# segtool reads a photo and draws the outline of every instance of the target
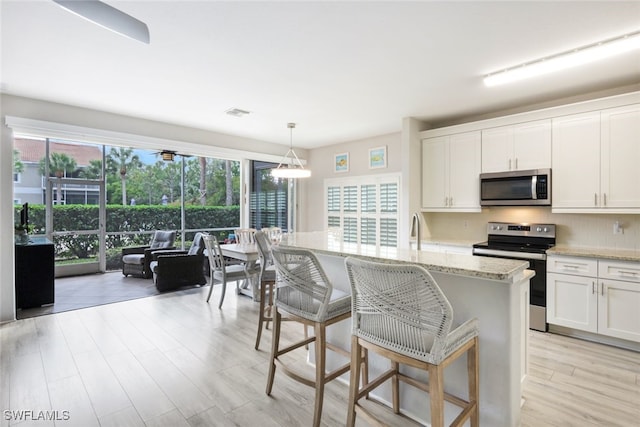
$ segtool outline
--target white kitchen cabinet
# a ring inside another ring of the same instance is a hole
[[[552,122],[552,209],[556,212],[640,213],[640,143],[640,104],[556,118]]]
[[[601,168],[601,183],[602,203],[605,208],[640,208],[640,105],[633,105],[613,109],[603,110],[601,114],[601,145],[602,149]]]
[[[600,279],[600,294],[598,298],[598,332],[602,334],[632,341],[640,342],[640,284],[636,283],[616,280]]]
[[[482,130],[482,173],[547,168],[551,168],[551,120],[548,119]]]
[[[423,139],[422,144],[422,203],[423,211],[436,211],[479,212],[481,209],[479,203],[479,178],[481,163],[481,135],[479,131]]]
[[[553,119],[552,166],[552,208],[596,208],[600,191],[600,112],[590,112]]]
[[[623,339],[640,342],[640,263],[576,257],[556,256],[549,256],[547,260],[547,323]]]
[[[597,316],[598,302],[596,290],[596,278],[553,273],[547,273],[547,319],[548,323],[590,332],[597,333],[598,329],[598,321]]]

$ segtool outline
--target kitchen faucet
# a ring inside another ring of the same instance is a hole
[[[413,214],[413,216],[411,222],[410,237],[416,237],[416,248],[417,250],[421,250],[421,241],[420,220],[420,216],[417,212]]]

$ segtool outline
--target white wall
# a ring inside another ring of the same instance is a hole
[[[401,133],[385,135],[328,146],[310,150],[308,158],[308,166],[312,172],[312,177],[301,181],[301,193],[304,193],[304,200],[299,201],[304,208],[305,218],[301,219],[299,231],[316,231],[325,230],[325,208],[324,181],[329,178],[351,177],[402,172],[402,160]],[[387,167],[378,169],[368,169],[368,149],[387,146]],[[334,173],[334,154],[349,152],[349,172]]]

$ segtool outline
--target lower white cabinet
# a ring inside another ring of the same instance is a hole
[[[547,259],[547,323],[633,341],[640,342],[640,263],[576,257],[551,256]]]

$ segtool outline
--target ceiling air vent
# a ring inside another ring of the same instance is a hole
[[[226,113],[227,114],[236,117],[242,117],[251,113],[249,111],[237,108],[232,108],[230,109],[225,111]]]

